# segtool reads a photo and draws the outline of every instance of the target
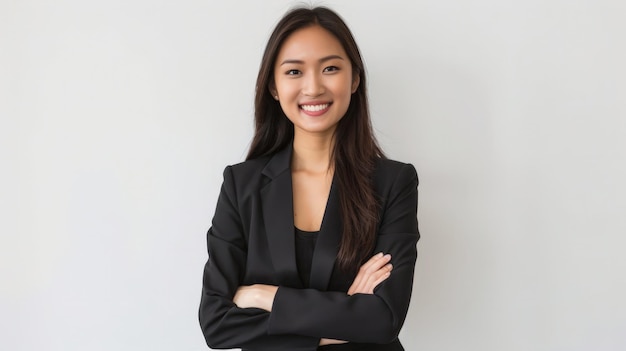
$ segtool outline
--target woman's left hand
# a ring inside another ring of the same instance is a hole
[[[270,285],[258,284],[247,286],[242,286],[238,288],[232,301],[240,308],[259,308],[271,312],[274,298],[279,287]]]
[[[348,291],[349,296],[360,293],[363,294],[373,294],[375,287],[389,277],[392,269],[392,264],[390,263],[391,255],[384,255],[381,253],[375,255],[369,260],[361,266],[356,277]]]

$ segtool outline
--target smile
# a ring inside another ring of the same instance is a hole
[[[325,103],[327,104],[311,105],[303,105],[299,106],[305,111],[310,112],[317,112],[322,111],[326,109],[330,106],[330,103]]]

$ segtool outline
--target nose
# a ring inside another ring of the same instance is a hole
[[[304,84],[302,92],[305,96],[314,97],[322,95],[325,91],[323,79],[320,74],[309,74],[304,80]]]

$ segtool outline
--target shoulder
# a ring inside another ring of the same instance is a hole
[[[270,156],[267,156],[249,160],[248,160],[235,164],[230,165],[226,167],[226,171],[230,172],[235,180],[241,180],[255,178],[261,176],[263,170],[271,158]]]
[[[262,172],[271,157],[262,157],[260,158],[254,159],[226,166],[223,172],[224,186],[237,194],[237,197],[249,195],[260,187],[263,179]]]
[[[418,183],[418,177],[415,167],[411,164],[389,159],[380,159],[376,161],[376,165],[373,176],[373,181],[376,191],[382,199],[391,198],[407,191],[411,192],[417,189]]]
[[[374,176],[375,183],[392,183],[400,179],[415,179],[417,182],[417,173],[415,167],[411,164],[389,159],[385,159],[381,158],[376,161]]]

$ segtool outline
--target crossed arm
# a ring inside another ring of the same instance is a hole
[[[378,253],[360,267],[358,274],[347,292],[349,296],[356,294],[373,294],[374,288],[390,276],[393,267],[390,261],[392,257],[388,254]],[[274,298],[278,289],[277,286],[258,284],[247,286],[242,286],[238,288],[232,301],[240,308],[259,308],[271,312]],[[322,338],[319,345],[344,343],[347,341]]]
[[[383,255],[376,256],[362,266],[347,293],[336,291],[322,291],[263,285],[241,286],[248,256],[241,220],[236,192],[230,167],[225,170],[224,181],[212,227],[208,233],[209,260],[205,266],[199,316],[201,327],[208,345],[212,348],[230,348],[271,349],[278,344],[293,349],[310,349],[320,343],[320,336],[325,336],[321,343],[339,342],[331,339],[370,343],[388,343],[395,338],[404,321],[410,300],[414,266],[417,255],[416,246],[419,236],[416,217],[417,203],[417,176],[412,165],[406,165],[397,170],[397,178],[386,191],[384,210],[377,240],[376,251],[393,254],[393,272],[391,272],[390,257]],[[378,318],[378,323],[367,323],[368,318]],[[308,318],[296,318],[306,314]]]

